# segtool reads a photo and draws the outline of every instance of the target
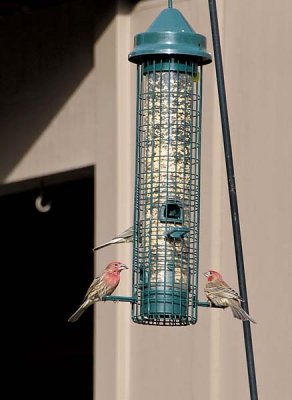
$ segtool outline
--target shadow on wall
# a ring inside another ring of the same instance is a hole
[[[93,67],[93,46],[116,13],[116,1],[73,0],[61,1],[47,1],[41,7],[35,2],[29,1],[20,2],[27,6],[7,15],[3,12],[1,16],[0,39],[0,51],[1,55],[0,72],[0,178],[2,182],[17,163],[42,133],[67,100]]]
[[[1,332],[4,337],[5,348],[1,355],[5,371],[4,385],[8,384],[6,389],[11,399],[50,400],[89,400],[93,398],[93,309],[88,311],[74,326],[67,322],[68,317],[74,312],[93,278],[93,248],[94,218],[94,169],[90,167],[85,169],[69,171],[44,177],[46,185],[43,192],[52,205],[48,212],[41,212],[35,205],[35,198],[39,195],[36,179],[0,186],[0,212],[1,228],[0,235],[2,244],[5,248],[1,253],[3,269],[2,282],[17,293],[1,315]],[[2,196],[1,189],[6,190],[6,195]]]

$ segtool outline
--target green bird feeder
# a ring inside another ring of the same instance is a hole
[[[212,61],[211,55],[206,51],[206,38],[194,31],[180,12],[172,7],[172,2],[168,1],[168,8],[164,9],[154,21],[146,32],[137,34],[135,38],[134,50],[128,56],[129,61],[137,64],[137,107],[135,192],[134,203],[133,259],[133,280],[132,297],[136,299],[132,304],[132,319],[135,323],[168,326],[181,326],[195,324],[197,320],[200,205],[200,144],[202,105],[202,66]]]

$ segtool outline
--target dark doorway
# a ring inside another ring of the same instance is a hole
[[[1,325],[4,338],[7,379],[9,388],[6,395],[8,399],[53,400],[93,400],[93,316],[92,309],[88,309],[77,323],[68,323],[67,319],[78,307],[93,277],[94,188],[93,181],[93,168],[88,176],[54,184],[45,184],[44,189],[46,199],[52,201],[50,211],[43,213],[36,210],[35,201],[40,189],[31,189],[0,196],[2,290],[5,292]]]

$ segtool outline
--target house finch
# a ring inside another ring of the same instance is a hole
[[[106,267],[101,275],[95,278],[89,287],[86,293],[81,306],[77,310],[68,320],[70,322],[74,322],[78,320],[85,310],[95,302],[101,301],[104,296],[112,294],[117,287],[120,281],[120,272],[125,269],[129,269],[126,265],[120,262],[113,261]]]
[[[235,318],[245,321],[248,320],[254,323],[256,323],[244,310],[241,306],[241,302],[244,301],[235,290],[232,289],[223,279],[221,275],[217,272],[213,270],[210,270],[203,275],[209,278],[204,290],[207,297],[210,303],[215,305],[215,306],[224,308],[230,307]]]
[[[102,244],[98,246],[93,248],[94,251],[96,251],[112,244],[125,243],[132,242],[133,240],[133,227],[130,227],[117,236],[113,238],[109,241]]]

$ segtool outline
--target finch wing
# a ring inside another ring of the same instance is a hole
[[[95,277],[91,284],[87,290],[87,291],[84,297],[83,302],[86,298],[87,300],[88,295],[94,293],[94,292],[98,292],[100,287],[101,287],[103,281],[101,280],[102,276]]]
[[[121,238],[126,239],[131,237],[132,235],[133,237],[133,227],[131,227],[125,230],[120,234],[117,236],[113,238],[113,240],[116,239]]]
[[[209,294],[216,296],[221,297],[243,301],[239,294],[227,284],[223,281],[218,281],[220,282],[209,282],[206,286],[206,292]]]

